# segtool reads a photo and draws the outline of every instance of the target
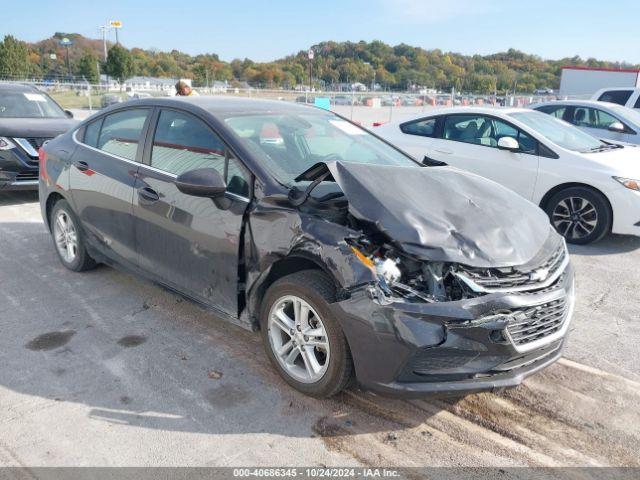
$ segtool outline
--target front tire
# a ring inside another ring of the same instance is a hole
[[[546,211],[554,228],[565,238],[568,243],[579,244],[586,244],[600,240],[610,231],[612,222],[612,214],[607,200],[601,193],[586,187],[570,187],[554,194],[547,203]]]
[[[56,252],[62,264],[68,269],[74,271],[79,272],[91,269],[96,266],[96,262],[91,258],[87,252],[84,236],[77,218],[66,200],[59,200],[54,206],[51,212],[50,219],[50,224],[53,241]]]
[[[351,356],[344,333],[331,311],[329,304],[335,300],[335,289],[329,278],[322,272],[311,270],[305,270],[283,277],[270,286],[262,302],[260,319],[262,336],[267,355],[274,366],[287,383],[302,393],[319,398],[326,398],[336,394],[346,387],[352,377],[353,366]]]

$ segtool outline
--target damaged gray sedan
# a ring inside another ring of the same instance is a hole
[[[220,317],[262,334],[268,358],[286,381],[301,392],[320,397],[335,395],[355,379],[361,387],[388,395],[419,396],[434,393],[456,394],[515,386],[526,377],[560,358],[574,307],[573,274],[565,244],[539,208],[494,182],[447,167],[425,167],[369,132],[329,112],[287,103],[227,98],[182,98],[133,101],[105,109],[68,133],[48,143],[40,153],[40,197],[42,212],[62,264],[73,271],[83,271],[101,262],[127,269],[196,301]]]

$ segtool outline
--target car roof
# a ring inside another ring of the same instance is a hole
[[[422,118],[425,118],[442,115],[461,114],[482,114],[498,116],[503,116],[518,112],[525,112],[531,110],[526,108],[508,107],[498,107],[462,106],[460,107],[432,107],[419,114],[408,116],[396,121],[390,122],[390,124],[400,124]]]
[[[148,98],[133,100],[118,104],[118,109],[128,106],[137,105],[175,107],[181,106],[187,108],[191,106],[201,108],[217,118],[224,118],[235,115],[254,114],[284,113],[311,114],[325,111],[310,105],[302,105],[291,102],[243,97],[234,97],[218,95],[213,96],[195,96],[183,97],[179,96],[167,98]]]
[[[607,102],[595,100],[558,100],[556,101],[542,102],[531,106],[534,109],[541,106],[562,105],[575,106],[598,107],[620,107],[620,105],[611,102]]]
[[[640,87],[609,87],[607,88],[602,88],[597,91],[596,94],[603,92],[610,91],[625,91],[627,90],[636,91],[640,90]]]
[[[0,82],[0,91],[26,92],[30,92],[38,89],[31,85],[19,83],[7,82]]]

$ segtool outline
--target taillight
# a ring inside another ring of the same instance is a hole
[[[39,162],[39,170],[40,176],[43,180],[47,178],[46,167],[46,163],[47,155],[44,149],[43,148],[39,148],[38,152]]]

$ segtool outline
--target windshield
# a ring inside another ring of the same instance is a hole
[[[523,112],[511,113],[510,116],[521,122],[557,145],[563,148],[574,151],[583,152],[594,151],[608,146],[594,137],[563,121],[546,114],[535,111],[527,111]]]
[[[0,90],[0,118],[66,118],[65,112],[47,95],[43,93],[34,91],[4,91]]]
[[[337,161],[395,166],[411,166],[420,167],[420,165],[406,156],[364,130],[328,112],[319,114],[314,112],[307,114],[253,114],[226,118],[225,122],[253,153],[260,158],[277,179],[287,186],[292,186],[295,178],[318,162]]]
[[[632,122],[637,126],[640,126],[640,112],[633,109],[621,106],[612,106],[609,108],[623,120],[626,120]]]

